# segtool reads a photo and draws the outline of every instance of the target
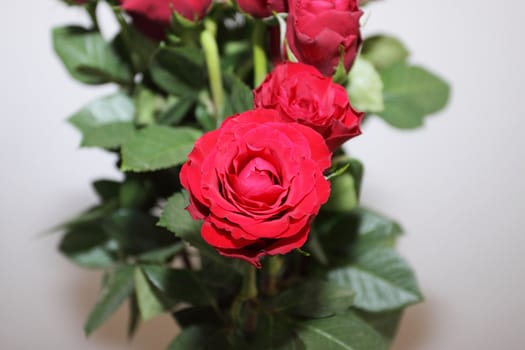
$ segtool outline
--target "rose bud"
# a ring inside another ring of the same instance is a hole
[[[202,237],[222,255],[242,259],[257,267],[261,266],[259,259],[266,255],[284,254],[302,246],[306,242],[312,220],[329,197],[330,185],[323,175],[323,171],[330,166],[331,155],[321,136],[310,128],[295,123],[283,122],[278,112],[273,110],[257,109],[228,118],[219,129],[205,134],[195,144],[180,172],[181,185],[190,193],[190,204],[187,209],[193,218],[204,220],[201,231]]]
[[[291,50],[299,61],[315,66],[326,76],[332,76],[341,56],[341,48],[343,51],[343,61],[345,69],[349,70],[356,56],[361,41],[359,20],[363,12],[358,7],[356,0],[289,0],[289,12],[286,37]]]
[[[340,85],[333,83],[332,79],[325,77],[315,68],[306,64],[289,62],[278,65],[266,78],[263,82],[254,92],[254,105],[258,108],[267,108],[277,110],[287,120],[302,124],[312,128],[318,132],[324,137],[328,147],[332,152],[349,139],[361,133],[359,127],[363,114],[354,110],[349,102],[346,90]]]
[[[163,39],[165,29],[169,26],[173,10],[185,18],[191,21],[202,19],[208,10],[211,4],[211,0],[121,0],[121,7],[129,13],[133,19],[136,26],[144,33],[155,39]]]
[[[256,18],[262,18],[272,16],[273,12],[286,12],[286,5],[285,0],[237,0],[237,4],[242,11],[247,13]]]

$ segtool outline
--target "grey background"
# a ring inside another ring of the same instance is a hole
[[[425,303],[409,309],[401,327],[395,350],[456,350],[493,349],[520,350],[525,347],[524,254],[523,214],[525,193],[523,141],[524,119],[523,17],[525,3],[513,0],[495,2],[468,0],[399,0],[381,2],[369,7],[371,15],[364,34],[387,32],[402,38],[413,52],[412,62],[423,64],[446,78],[453,86],[452,100],[447,110],[428,119],[424,128],[414,132],[394,130],[379,120],[370,120],[360,137],[348,145],[349,150],[366,163],[363,203],[400,220],[408,234],[401,240],[401,250],[415,268],[427,299]],[[0,60],[1,94],[0,159],[1,169],[0,196],[0,348],[5,349],[163,349],[175,333],[169,319],[160,317],[143,325],[134,341],[128,342],[125,336],[126,310],[122,310],[105,326],[88,340],[82,334],[83,321],[96,299],[100,273],[76,268],[54,252],[58,236],[39,237],[45,229],[85,208],[95,200],[88,183],[99,176],[117,178],[111,155],[95,150],[78,150],[79,135],[63,121],[66,117],[92,98],[111,92],[111,88],[88,88],[72,81],[52,53],[49,32],[53,25],[86,21],[79,10],[65,8],[57,0],[4,1],[0,17]],[[108,16],[104,16],[110,28],[115,28]]]

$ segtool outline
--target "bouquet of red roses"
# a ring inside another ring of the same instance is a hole
[[[91,27],[69,26],[53,29],[54,50],[72,77],[86,85],[116,84],[118,91],[88,104],[68,119],[82,134],[82,147],[99,147],[116,154],[123,180],[99,180],[92,184],[101,202],[60,227],[65,231],[59,250],[82,267],[104,269],[103,290],[84,327],[89,335],[128,299],[130,307],[130,336],[140,322],[168,312],[182,329],[168,349],[342,349],[373,350],[388,349],[404,308],[423,299],[411,270],[395,250],[395,243],[402,230],[396,222],[358,204],[363,168],[361,162],[347,155],[342,144],[361,133],[360,125],[368,118],[378,116],[396,128],[414,128],[422,124],[424,117],[445,107],[449,91],[447,84],[422,68],[408,64],[408,52],[397,38],[381,35],[363,38],[360,30],[365,21],[361,7],[368,1],[338,0],[78,0],[67,3],[83,8],[92,20]],[[109,6],[120,29],[111,40],[102,35],[97,14],[99,6]]]

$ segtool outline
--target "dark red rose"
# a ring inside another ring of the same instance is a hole
[[[344,49],[344,66],[348,71],[351,66],[357,53],[361,41],[359,20],[363,12],[358,7],[356,0],[289,0],[289,12],[286,37],[291,50],[299,61],[315,66],[326,76],[332,76],[341,56],[340,47]]]
[[[257,18],[262,18],[272,16],[273,12],[286,12],[286,5],[285,0],[236,0],[241,10]]]
[[[156,39],[163,39],[165,30],[169,26],[172,14],[172,11],[176,12],[191,21],[202,19],[208,10],[211,4],[211,0],[121,0],[121,7],[129,13],[133,19],[136,26],[144,33]]]
[[[361,133],[359,127],[363,114],[354,110],[349,102],[346,90],[340,85],[333,83],[332,79],[325,77],[313,67],[305,64],[288,62],[277,66],[274,70],[254,92],[254,107],[274,109],[280,112],[284,118],[313,128],[323,136],[330,150],[334,151],[346,141]]]
[[[322,172],[330,166],[331,154],[319,134],[307,127],[293,123],[283,122],[278,112],[273,110],[258,109],[228,118],[219,129],[205,134],[196,143],[181,171],[180,178],[182,185],[190,193],[190,204],[187,209],[194,219],[204,220],[201,232],[203,238],[222,255],[242,259],[258,267],[260,256],[284,254],[306,243],[312,219],[329,197],[330,187]]]

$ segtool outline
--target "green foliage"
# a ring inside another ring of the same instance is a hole
[[[230,348],[224,333],[210,326],[191,326],[184,329],[174,340],[168,347],[168,350],[228,350]]]
[[[450,89],[446,82],[435,75],[420,67],[403,64],[397,64],[387,67],[381,71],[381,75],[384,85],[384,101],[385,107],[383,111],[379,113],[379,116],[392,125],[399,128],[408,129],[417,127],[423,124],[423,117],[436,112],[445,107],[449,97]]]
[[[128,67],[119,57],[108,43],[104,39],[99,32],[76,26],[69,26],[67,27],[58,27],[53,30],[53,46],[57,54],[72,77],[83,83],[90,84],[101,84],[110,82],[114,82],[123,85],[129,85],[132,81],[132,75]]]
[[[361,56],[359,56],[354,63],[348,77],[348,83],[346,87],[351,104],[359,111],[377,113],[384,110],[383,95],[383,83],[380,75],[372,63]]]
[[[368,38],[364,41],[361,55],[379,69],[382,69],[391,65],[405,62],[409,56],[409,52],[399,40],[391,36],[383,35],[377,35]]]
[[[200,137],[202,133],[196,129],[185,127],[180,127],[176,128],[157,125],[151,125],[138,132],[122,146],[122,170],[127,171],[142,172],[163,169],[179,165],[185,162],[187,155],[192,149],[195,141]]]
[[[155,83],[166,92],[182,97],[190,98],[194,98],[201,89],[205,89],[206,85],[205,74],[204,76],[205,68],[204,59],[201,51],[193,48],[186,47],[182,48],[170,47],[161,47],[154,56],[151,63],[150,69],[152,77]]]
[[[129,139],[134,135],[135,131],[134,125],[135,111],[132,100],[125,93],[116,93],[93,101],[69,118],[69,122],[77,128],[82,134],[82,139],[81,146],[89,147],[116,148]]]
[[[99,327],[108,319],[131,294],[133,290],[133,283],[134,269],[130,266],[122,266],[117,268],[107,279],[105,279],[99,299],[92,310],[84,327],[86,335],[90,335],[95,330]]]
[[[307,349],[360,350],[387,350],[388,346],[379,333],[352,313],[347,313],[327,318],[304,320],[295,322],[299,336],[303,341]]]

